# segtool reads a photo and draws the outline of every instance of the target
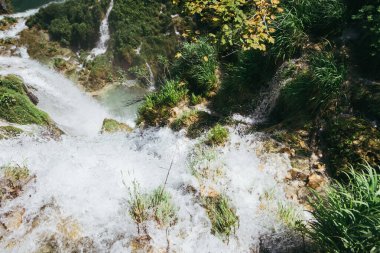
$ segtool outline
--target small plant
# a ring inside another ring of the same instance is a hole
[[[217,124],[208,132],[206,141],[205,142],[206,144],[211,146],[216,145],[222,145],[227,141],[229,137],[229,133],[227,129],[219,124]]]
[[[144,223],[149,220],[155,220],[159,226],[166,227],[171,226],[175,224],[177,220],[177,214],[176,216],[177,209],[172,202],[171,195],[165,191],[163,187],[159,187],[150,193],[142,193],[138,184],[134,182],[132,191],[130,191],[130,197],[128,201],[129,207],[129,213],[131,217],[137,225],[138,233],[140,234],[142,229],[145,234],[147,234],[147,229]]]
[[[342,184],[336,181],[327,189],[325,194],[314,192],[313,197],[308,200],[313,209],[312,213],[314,218],[304,226],[302,231],[319,246],[322,252],[378,252],[380,248],[380,175],[374,168],[368,165],[362,165],[364,168],[364,173],[358,172],[351,168],[350,172],[346,174],[347,178],[346,184]]]
[[[299,219],[300,215],[298,211],[295,206],[290,204],[291,203],[278,203],[278,217],[284,224],[290,228],[296,228],[299,223]]]
[[[19,196],[25,185],[29,182],[31,178],[29,169],[27,167],[18,165],[8,165],[0,167],[0,206],[2,201],[9,199],[13,199]]]
[[[183,113],[180,117],[174,120],[170,125],[173,130],[178,131],[185,127],[186,127],[190,126],[192,122],[194,122],[197,118],[197,111],[195,110],[190,110],[192,111],[187,111]]]
[[[230,203],[227,197],[223,195],[221,195],[214,197],[204,197],[204,205],[211,222],[212,226],[211,230],[213,234],[215,234],[228,239],[230,235],[234,233],[239,224],[239,218],[236,214],[234,210],[231,208]]]

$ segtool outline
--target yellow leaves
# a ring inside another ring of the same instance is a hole
[[[269,26],[276,17],[276,14],[284,11],[279,6],[281,0],[192,0],[183,0],[185,6],[188,13],[192,15],[197,14],[200,16],[202,22],[211,23],[215,27],[218,32],[218,37],[214,34],[209,34],[213,41],[219,42],[223,45],[238,45],[245,50],[253,49],[262,50],[266,50],[266,44],[275,42],[271,35],[275,30]],[[172,0],[178,3],[178,0]]]
[[[175,56],[176,59],[178,59],[182,57],[182,55],[179,51]]]
[[[208,56],[204,56],[203,59],[205,62],[208,62]]]

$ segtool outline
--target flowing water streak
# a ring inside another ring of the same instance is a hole
[[[65,77],[33,60],[14,57],[0,57],[0,75],[15,74],[21,77],[28,86],[32,87],[32,91],[39,97],[39,107],[50,115],[60,128],[66,133],[74,135],[96,135],[100,130],[104,118],[109,117],[107,111],[86,94],[80,91],[77,86]]]
[[[89,59],[92,59],[97,56],[106,53],[108,45],[108,42],[110,38],[110,34],[108,20],[110,14],[113,8],[114,2],[115,1],[111,0],[110,4],[105,17],[102,21],[100,27],[100,32],[99,30],[100,36],[99,40],[97,43],[96,47],[92,49]]]

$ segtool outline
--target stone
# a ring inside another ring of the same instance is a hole
[[[323,184],[325,180],[324,177],[315,173],[308,177],[308,182],[307,186],[315,190],[321,187]]]
[[[107,133],[124,132],[128,132],[126,133],[132,132],[133,129],[129,126],[127,124],[121,123],[115,120],[111,119],[104,119],[103,124],[101,131],[101,133]]]
[[[304,181],[307,180],[308,176],[308,174],[298,169],[294,168],[292,168],[289,172],[292,180],[300,180]]]

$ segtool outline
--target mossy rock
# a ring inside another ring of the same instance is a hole
[[[25,87],[21,79],[13,75],[8,75],[0,78],[0,118],[5,120],[11,123],[24,124],[51,125],[52,125],[52,121],[46,113],[38,109],[32,102],[29,98],[25,89]]]
[[[0,126],[0,139],[6,139],[16,137],[23,133],[24,131],[16,127],[12,126]]]
[[[340,117],[336,119],[328,122],[322,134],[322,148],[327,159],[326,161],[330,168],[332,175],[338,177],[342,176],[342,172],[346,171],[350,166],[359,167],[358,165],[366,161],[375,167],[380,163],[380,131],[365,120],[354,117]]]
[[[127,124],[121,123],[115,120],[111,119],[105,119],[103,122],[103,127],[102,125],[101,133],[106,133],[125,132],[132,132],[133,129],[129,126]]]

